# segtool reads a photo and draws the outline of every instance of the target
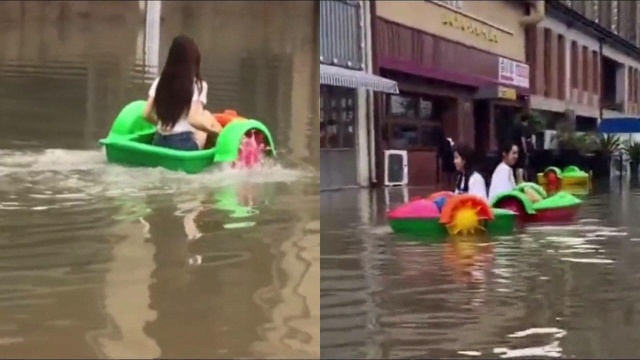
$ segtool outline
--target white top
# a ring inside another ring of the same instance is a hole
[[[176,123],[174,127],[171,129],[164,128],[159,122],[157,125],[157,130],[162,134],[167,135],[180,133],[187,132],[192,132],[195,130],[188,120],[188,113],[185,112]],[[194,79],[194,88],[192,102],[200,101],[202,105],[206,105],[207,101],[208,86],[206,82],[202,80],[202,91],[200,92],[196,83]],[[155,97],[157,86],[159,81],[158,77],[153,83],[150,88],[148,93],[149,97]]]
[[[493,201],[494,198],[498,195],[505,192],[512,191],[516,185],[514,176],[512,168],[508,165],[503,162],[501,162],[494,171],[492,175],[489,191],[489,201]]]
[[[474,172],[469,179],[468,188],[468,194],[479,196],[483,199],[487,200],[487,192],[486,183],[484,179],[478,172]],[[455,192],[457,194],[461,194],[463,189],[456,189]]]

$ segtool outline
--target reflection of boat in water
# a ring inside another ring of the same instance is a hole
[[[259,214],[257,207],[268,202],[267,198],[269,197],[272,184],[265,184],[246,182],[232,185],[216,190],[213,197],[214,201],[213,208],[228,212],[232,221],[222,224],[225,229],[243,228],[255,226],[256,222],[249,219]]]
[[[480,282],[484,282],[486,277],[485,273],[492,264],[494,257],[494,244],[485,242],[477,238],[469,237],[463,237],[461,238],[453,238],[445,244],[443,256],[446,265],[452,269],[454,277],[457,281],[467,283]]]

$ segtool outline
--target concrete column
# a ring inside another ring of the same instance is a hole
[[[154,77],[158,75],[159,71],[160,31],[161,23],[162,1],[158,0],[147,0],[146,3],[145,38],[145,74]]]
[[[566,68],[567,53],[566,38],[561,34],[554,34],[558,39],[557,49],[558,53],[557,54],[558,64],[557,66],[558,72],[557,76],[558,80],[558,99],[563,100],[567,100],[567,66]]]
[[[589,106],[594,106],[597,105],[593,103],[593,96],[591,95],[593,79],[591,79],[591,75],[593,72],[593,59],[589,50],[586,46],[583,49],[583,53],[584,61],[586,68],[584,72],[584,83],[583,89],[585,100],[585,104]]]
[[[633,84],[634,69],[628,65],[627,70],[627,79],[626,79],[628,91],[627,91],[625,99],[625,112],[627,113],[631,113],[631,104],[633,103],[634,93],[634,82]]]
[[[372,91],[367,91],[366,110],[367,114],[366,119],[368,131],[371,135],[368,139],[369,161],[369,183],[376,183],[376,157],[375,138],[376,130],[374,124],[374,97]],[[368,73],[373,73],[372,52],[372,29],[371,6],[371,1],[362,1],[364,37],[365,44],[364,61],[364,70]]]
[[[594,86],[593,93],[596,94],[596,105],[600,108],[601,90],[601,54],[597,51],[594,50],[592,54],[594,59],[594,63],[593,84]]]
[[[535,31],[535,74],[535,83],[534,94],[539,95],[544,95],[545,91],[544,90],[546,85],[545,82],[545,71],[544,67],[545,59],[545,52],[544,31],[545,29],[541,27],[537,27]]]
[[[640,113],[640,108],[639,110],[640,104],[640,70],[636,69],[635,68],[634,74],[635,92],[634,101],[633,101],[636,105],[636,109],[635,114],[636,114]]]
[[[571,102],[573,102],[577,99],[574,99],[574,90],[578,87],[577,83],[578,75],[578,52],[577,48],[578,46],[576,41],[572,40],[570,43],[570,80],[569,91],[568,95]]]
[[[624,103],[626,98],[627,90],[627,83],[626,79],[627,73],[626,68],[628,67],[625,65],[620,65],[616,72],[616,103]]]
[[[372,152],[370,148],[368,122],[367,95],[367,90],[359,89],[357,102],[357,129],[356,133],[357,137],[356,145],[357,153],[357,176],[358,186],[368,187],[370,183],[370,159]],[[360,1],[360,18],[359,27],[361,35],[360,51],[363,55],[363,59],[370,58],[370,53],[366,35],[369,31],[370,23],[366,17],[366,8],[370,5],[365,1]],[[365,59],[363,71],[370,72]]]
[[[576,52],[576,58],[574,62],[574,66],[578,66],[574,74],[577,76],[575,89],[577,89],[577,93],[576,104],[584,105],[584,100],[582,94],[584,86],[582,85],[588,80],[584,78],[584,64],[583,53],[580,45],[577,45]]]
[[[559,81],[558,60],[558,38],[555,32],[550,29],[545,29],[545,41],[549,42],[550,53],[547,54],[548,60],[546,61],[550,61],[550,72],[549,76],[550,82],[547,86],[547,93],[549,98],[556,99],[560,98],[558,88]]]

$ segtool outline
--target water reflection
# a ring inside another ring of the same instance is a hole
[[[0,289],[0,351],[5,357],[112,358],[319,357],[319,223],[316,137],[318,76],[313,2],[161,2],[87,2],[4,1],[0,3],[0,183],[0,265],[4,282]],[[219,169],[191,177],[158,169],[129,169],[107,164],[95,144],[108,130],[113,118],[127,102],[144,96],[172,37],[180,32],[194,36],[202,48],[204,75],[210,85],[209,101],[213,111],[231,108],[264,121],[274,134],[280,157],[277,164],[253,173]]]
[[[640,297],[634,286],[640,273],[640,267],[635,259],[640,253],[640,232],[632,215],[640,206],[638,189],[624,185],[594,184],[594,193],[585,196],[585,202],[577,222],[569,225],[532,225],[514,236],[492,238],[489,242],[467,239],[438,243],[407,241],[412,239],[391,233],[384,218],[385,209],[408,198],[431,193],[428,189],[390,189],[372,192],[359,190],[322,194],[322,340],[322,357],[356,358],[405,357],[562,357],[593,358],[632,357],[636,352],[637,333],[632,330],[638,324],[636,303]]]

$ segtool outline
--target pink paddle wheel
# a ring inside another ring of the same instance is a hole
[[[270,150],[268,144],[265,144],[265,139],[264,135],[260,130],[252,129],[245,133],[244,137],[241,140],[239,146],[237,159],[233,163],[233,168],[250,169],[261,166]]]

